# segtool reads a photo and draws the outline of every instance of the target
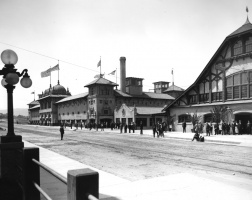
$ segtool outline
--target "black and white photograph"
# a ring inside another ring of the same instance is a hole
[[[0,76],[1,80],[0,95],[0,200],[183,200],[252,200],[252,23],[252,1],[247,0],[72,0],[0,0]]]

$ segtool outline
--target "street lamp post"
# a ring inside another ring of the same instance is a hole
[[[13,86],[19,82],[19,77],[23,77],[20,82],[23,87],[25,88],[29,88],[32,84],[32,82],[28,74],[28,70],[26,69],[23,70],[22,73],[17,72],[17,70],[14,65],[17,63],[18,59],[17,55],[14,51],[10,50],[6,50],[1,53],[1,58],[2,62],[6,65],[0,71],[0,75],[3,75],[3,78],[1,82],[2,86],[6,88],[7,90],[8,95],[7,99],[8,105],[8,129],[7,136],[10,137],[14,137],[15,135],[14,130],[13,109],[13,91],[15,88],[15,86]]]
[[[23,190],[24,186],[23,179],[23,174],[24,170],[23,165],[23,155],[22,151],[24,144],[22,141],[22,136],[15,135],[14,130],[13,102],[13,90],[15,89],[15,85],[19,82],[19,77],[23,77],[20,82],[24,88],[28,88],[33,84],[28,74],[28,70],[24,69],[21,74],[15,69],[15,65],[18,60],[17,54],[11,50],[6,50],[1,53],[1,60],[5,65],[0,71],[0,75],[4,76],[1,82],[2,86],[7,89],[7,101],[8,105],[7,109],[8,115],[8,127],[6,136],[0,136],[0,185],[1,191],[4,191],[7,199],[11,196],[15,199],[20,199],[23,195]]]

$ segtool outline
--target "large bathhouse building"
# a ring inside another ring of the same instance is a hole
[[[131,77],[126,77],[126,57],[120,57],[120,90],[116,89],[118,85],[110,81],[101,76],[90,83],[86,84],[84,87],[88,88],[88,92],[75,95],[71,95],[70,92],[58,83],[57,85],[48,89],[40,95],[38,100],[34,101],[29,104],[29,115],[31,124],[50,125],[57,125],[61,123],[73,124],[80,123],[95,123],[97,124],[104,123],[109,126],[112,122],[118,122],[126,124],[134,122],[138,125],[142,122],[145,128],[150,128],[152,124],[158,121],[167,121],[166,113],[161,111],[175,99],[173,95],[180,93],[184,90],[174,85],[169,87],[169,82],[162,81],[154,83],[154,92],[143,92],[143,78]]]
[[[215,119],[211,113],[221,109],[222,116],[222,120],[227,123],[231,123],[233,121],[241,121],[243,128],[249,121],[252,122],[252,25],[247,17],[246,22],[239,28],[227,36],[193,84],[187,89],[173,102],[164,109],[172,122],[173,130],[178,131],[182,131],[182,122],[187,121],[187,130],[191,130],[192,126],[192,115],[195,114],[203,123],[212,121],[215,122]]]

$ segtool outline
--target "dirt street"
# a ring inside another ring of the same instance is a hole
[[[34,126],[26,126],[18,125],[14,128],[17,135],[22,135],[24,140],[30,142],[91,166],[104,171],[132,181],[170,175],[179,173],[188,172],[201,177],[205,177],[223,182],[244,188],[251,188],[252,184],[252,159],[251,157],[252,149],[248,147],[243,147],[227,145],[199,143],[173,139],[159,138],[153,138],[149,136],[141,136],[137,134],[128,134],[108,133],[84,130],[71,131],[65,130],[64,140],[60,140],[60,135],[57,128]],[[0,131],[1,135],[4,131]]]

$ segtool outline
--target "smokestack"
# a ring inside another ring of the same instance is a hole
[[[126,58],[124,57],[120,57],[120,88],[121,92],[127,93],[126,92]]]

